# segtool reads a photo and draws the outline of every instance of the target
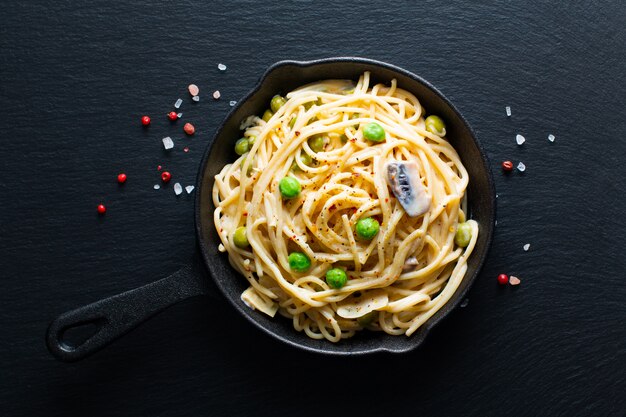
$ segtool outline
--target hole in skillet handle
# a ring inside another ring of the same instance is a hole
[[[196,257],[190,264],[167,277],[140,287],[61,314],[49,326],[46,337],[46,344],[51,354],[61,361],[72,362],[85,358],[96,352],[156,314],[177,303],[191,297],[214,294],[215,290],[210,286],[208,277],[204,268]]]
[[[86,342],[98,332],[100,331],[107,322],[103,317],[92,321],[77,324],[61,329],[59,337],[60,344],[62,348],[69,351],[75,349]]]

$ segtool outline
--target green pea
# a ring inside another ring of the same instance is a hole
[[[301,152],[300,159],[303,164],[308,166],[312,166],[313,160],[306,152]],[[296,163],[295,159],[292,164],[291,169],[294,171],[301,171],[300,166]]]
[[[324,136],[316,135],[308,139],[308,145],[315,153],[323,151],[324,147],[325,140]]]
[[[252,170],[252,164],[253,166],[252,162],[248,167],[247,171],[246,173],[248,177],[251,174]],[[241,168],[243,169],[244,164],[246,160],[247,156],[244,156],[242,159],[241,164]]]
[[[286,99],[283,97],[279,95],[275,95],[271,100],[270,105],[271,110],[275,113],[276,112],[286,103]]]
[[[297,118],[297,117],[294,116],[290,121],[289,123],[289,127],[292,128],[293,128],[296,122]]]
[[[353,113],[350,117],[349,119],[352,120],[357,119],[361,117],[360,113]],[[359,125],[357,124],[356,124],[352,126],[354,129],[358,129]]]
[[[380,225],[378,221],[371,217],[359,219],[356,225],[356,233],[358,237],[363,239],[370,240],[374,238],[378,234]]]
[[[309,269],[311,265],[311,261],[308,256],[303,253],[299,252],[293,252],[288,255],[288,259],[289,265],[291,269],[297,272],[303,272]]]
[[[283,197],[289,199],[297,197],[301,191],[301,186],[299,182],[296,178],[292,177],[285,177],[280,180],[279,185],[279,189]]]
[[[248,137],[247,138],[249,143],[249,147],[252,148],[252,147],[256,141],[257,137],[255,136],[250,136]]]
[[[302,151],[300,157],[300,159],[304,165],[310,166],[311,165],[313,161],[312,157],[308,154],[306,152]]]
[[[365,125],[363,131],[363,135],[365,139],[375,142],[380,142],[384,141],[386,136],[385,131],[382,126],[375,122],[372,122]]]
[[[434,134],[439,136],[443,136],[445,132],[445,125],[442,119],[435,115],[429,115],[425,120],[425,126],[426,130]]]
[[[237,141],[235,145],[235,151],[238,155],[242,155],[249,151],[250,147],[250,146],[249,142],[247,138],[242,138],[238,140]]]
[[[274,113],[270,110],[268,108],[264,113],[262,117],[262,121],[263,119],[266,123],[267,122],[270,120]]]
[[[347,281],[347,274],[343,269],[339,268],[334,268],[326,271],[326,281],[332,288],[339,289],[345,285]]]
[[[242,226],[243,227],[238,227],[235,231],[233,235],[233,242],[238,248],[242,248],[242,249],[247,247],[250,245],[246,234],[246,228]]]
[[[358,318],[357,319],[358,324],[364,327],[365,327],[371,324],[374,320],[377,317],[378,313],[377,311],[372,311]]]
[[[463,223],[459,223],[457,229],[454,240],[456,245],[464,248],[468,246],[470,242],[472,235],[472,230],[470,224],[465,222]]]

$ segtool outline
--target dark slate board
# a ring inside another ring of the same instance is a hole
[[[398,6],[387,3],[319,2],[210,1],[137,3],[27,2],[3,5],[0,32],[1,175],[0,236],[2,287],[0,294],[0,358],[0,414],[7,416],[121,416],[276,415],[619,416],[626,415],[626,316],[625,253],[626,71],[626,7],[623,2],[487,2],[471,7],[462,2],[407,2]],[[492,251],[469,296],[469,306],[455,312],[432,333],[423,347],[407,355],[360,358],[328,358],[295,350],[266,337],[238,316],[223,299],[193,299],[166,311],[90,359],[68,366],[48,356],[43,338],[48,322],[60,312],[164,277],[184,265],[195,251],[192,197],[175,197],[170,186],[154,191],[159,163],[173,172],[176,181],[192,185],[204,147],[229,108],[228,101],[242,97],[269,64],[282,59],[305,59],[354,54],[390,62],[423,76],[449,97],[470,121],[492,160],[498,194],[498,227]],[[202,101],[194,106],[185,101],[183,113],[198,126],[194,139],[184,139],[191,152],[162,152],[160,138],[170,134],[181,138],[180,126],[169,126],[164,117],[179,96],[187,100],[186,87],[191,81],[201,86]],[[504,159],[523,160],[528,170],[503,177],[497,164]],[[498,288],[494,277],[502,271],[517,275],[524,280],[519,288]],[[153,116],[153,126],[145,131],[137,123],[144,112]],[[109,206],[105,219],[98,218],[94,209],[101,200]],[[123,169],[130,180],[121,188],[114,176]],[[522,148],[513,141],[518,131],[528,139]],[[217,88],[223,97],[217,103],[208,97]],[[218,61],[229,65],[225,74],[216,69]],[[511,105],[514,117],[505,118],[504,106]]]

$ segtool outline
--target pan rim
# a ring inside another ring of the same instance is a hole
[[[211,278],[222,294],[236,310],[258,329],[276,339],[287,344],[306,351],[327,355],[347,356],[358,355],[367,355],[384,352],[397,353],[404,353],[414,350],[420,346],[434,327],[449,315],[465,297],[480,273],[484,265],[493,241],[496,215],[495,188],[490,162],[484,149],[471,126],[465,118],[448,98],[429,82],[414,73],[392,64],[367,58],[346,56],[347,57],[332,57],[305,61],[291,60],[281,60],[269,66],[250,90],[228,113],[216,129],[211,141],[207,145],[198,172],[196,182],[199,189],[195,197],[195,223],[196,233],[202,258]],[[370,65],[383,68],[402,75],[422,85],[431,91],[454,112],[467,130],[481,157],[481,162],[486,174],[489,191],[489,203],[493,216],[489,221],[484,252],[476,260],[476,269],[472,276],[466,276],[467,284],[455,298],[448,301],[439,311],[446,310],[442,314],[431,317],[420,328],[420,332],[410,336],[412,344],[401,347],[391,347],[382,343],[374,348],[347,350],[326,350],[300,343],[276,333],[242,312],[240,308],[222,286],[221,281],[214,276],[209,266],[210,260],[206,249],[208,245],[202,231],[201,200],[203,192],[210,192],[204,189],[203,179],[214,144],[227,123],[241,105],[247,101],[262,88],[269,75],[277,69],[286,66],[293,66],[302,68],[337,63],[350,64],[350,63]]]

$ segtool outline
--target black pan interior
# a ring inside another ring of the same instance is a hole
[[[431,85],[419,77],[392,65],[360,58],[330,58],[322,60],[305,62],[283,61],[271,66],[250,93],[235,106],[215,135],[207,150],[200,168],[198,182],[200,189],[196,197],[196,228],[205,263],[217,285],[234,307],[260,329],[285,342],[310,351],[334,354],[360,354],[380,351],[403,352],[413,349],[421,344],[430,329],[459,304],[476,277],[486,257],[492,238],[495,216],[495,191],[488,161],[469,125],[449,101]],[[249,309],[240,299],[240,295],[248,286],[247,281],[230,266],[226,255],[217,250],[220,241],[214,228],[212,196],[213,178],[225,164],[231,163],[237,156],[233,151],[234,142],[242,135],[238,125],[243,119],[252,114],[261,115],[274,94],[285,94],[297,87],[315,81],[327,79],[357,79],[364,71],[370,71],[374,82],[389,83],[393,78],[397,79],[399,86],[415,94],[429,113],[440,115],[446,122],[447,137],[458,152],[470,175],[470,183],[468,193],[471,217],[479,223],[481,231],[475,250],[469,260],[466,277],[448,304],[441,309],[412,336],[390,336],[382,332],[365,331],[352,338],[336,343],[308,338],[305,334],[294,329],[291,322],[278,315],[272,319],[262,313]]]

